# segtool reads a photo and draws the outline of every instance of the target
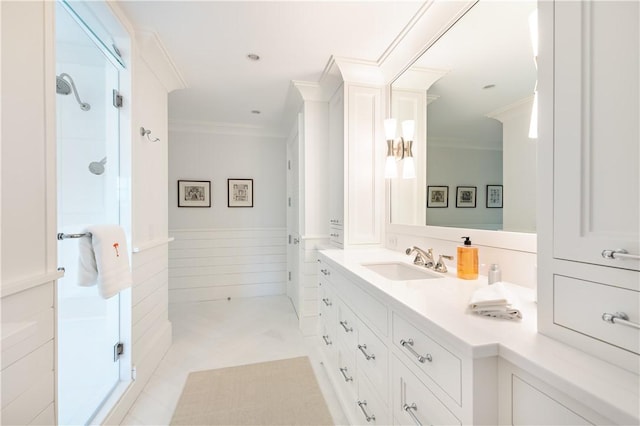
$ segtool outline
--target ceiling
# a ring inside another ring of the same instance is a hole
[[[262,129],[270,133],[286,134],[284,114],[292,80],[317,82],[332,55],[373,61],[377,61],[424,3],[416,1],[121,1],[119,5],[137,31],[150,31],[157,35],[188,87],[169,94],[169,119],[175,122],[186,121]],[[258,54],[260,61],[248,60],[247,54]]]

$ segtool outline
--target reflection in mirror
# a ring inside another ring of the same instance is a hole
[[[392,224],[442,226],[522,232],[535,232],[536,188],[536,142],[529,135],[537,75],[530,22],[536,11],[536,1],[498,1],[480,0],[392,84],[391,116],[399,121],[415,120],[414,156],[416,160],[417,179],[394,179],[390,181],[390,214]]]

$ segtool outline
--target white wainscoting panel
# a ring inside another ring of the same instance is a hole
[[[169,303],[189,302],[241,297],[250,297],[285,294],[287,274],[286,228],[243,228],[241,229],[206,229],[170,230],[170,235],[176,239],[170,244],[169,257]]]
[[[51,424],[55,421],[54,417],[47,415],[47,408],[53,405],[54,397],[54,300],[54,282],[50,282],[1,298],[2,326],[1,380],[2,385],[1,424],[30,424],[38,416]]]

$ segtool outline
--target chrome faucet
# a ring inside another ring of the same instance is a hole
[[[446,273],[448,270],[446,265],[445,264],[443,259],[453,260],[453,256],[447,255],[439,255],[439,258],[433,269],[438,272]]]
[[[413,262],[415,265],[424,266],[427,268],[433,268],[435,264],[433,256],[433,251],[430,247],[425,253],[425,251],[416,246],[411,247],[406,249],[405,253],[408,255],[413,255],[411,254],[416,253],[416,255]]]

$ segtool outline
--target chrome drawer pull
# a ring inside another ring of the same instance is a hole
[[[367,422],[371,422],[373,419],[375,422],[375,416],[374,414],[370,415],[369,416],[364,407],[364,406],[368,405],[367,404],[366,400],[362,401],[357,401],[357,403],[365,417]]]
[[[351,327],[347,327],[347,321],[340,321],[339,323],[341,324],[345,331],[346,332],[352,332],[353,330],[353,328]]]
[[[353,377],[349,377],[346,375],[347,369],[347,367],[343,367],[345,368],[339,368],[339,369],[342,374],[344,378],[345,382],[353,381]]]
[[[327,306],[332,306],[332,304],[328,298],[323,298],[322,300],[325,304]]]
[[[358,349],[362,352],[366,359],[367,360],[375,359],[375,355],[373,354],[369,355],[365,350],[367,349],[366,343],[365,345],[358,345]]]
[[[417,353],[413,348],[414,343],[413,339],[410,339],[406,340],[402,339],[400,342],[401,346],[402,346],[408,350],[411,354],[415,356],[420,363],[425,363],[425,361],[427,361],[432,362],[432,358],[431,354],[427,354],[423,356]]]
[[[603,250],[601,254],[603,258],[608,259],[621,259],[640,260],[640,255],[629,254],[627,250],[623,249],[618,249],[616,250]]]
[[[627,314],[623,312],[616,312],[615,314],[607,313],[602,313],[602,320],[614,324],[619,324],[638,329],[640,329],[640,324],[629,321],[629,318]]]
[[[329,335],[323,335],[322,337],[325,342],[326,345],[331,345],[332,343],[329,339]]]
[[[409,405],[405,403],[403,406],[403,410],[407,412],[411,417],[416,425],[418,426],[422,426],[421,422],[419,420],[415,415],[412,410],[413,410],[417,411],[417,407],[416,403]]]

